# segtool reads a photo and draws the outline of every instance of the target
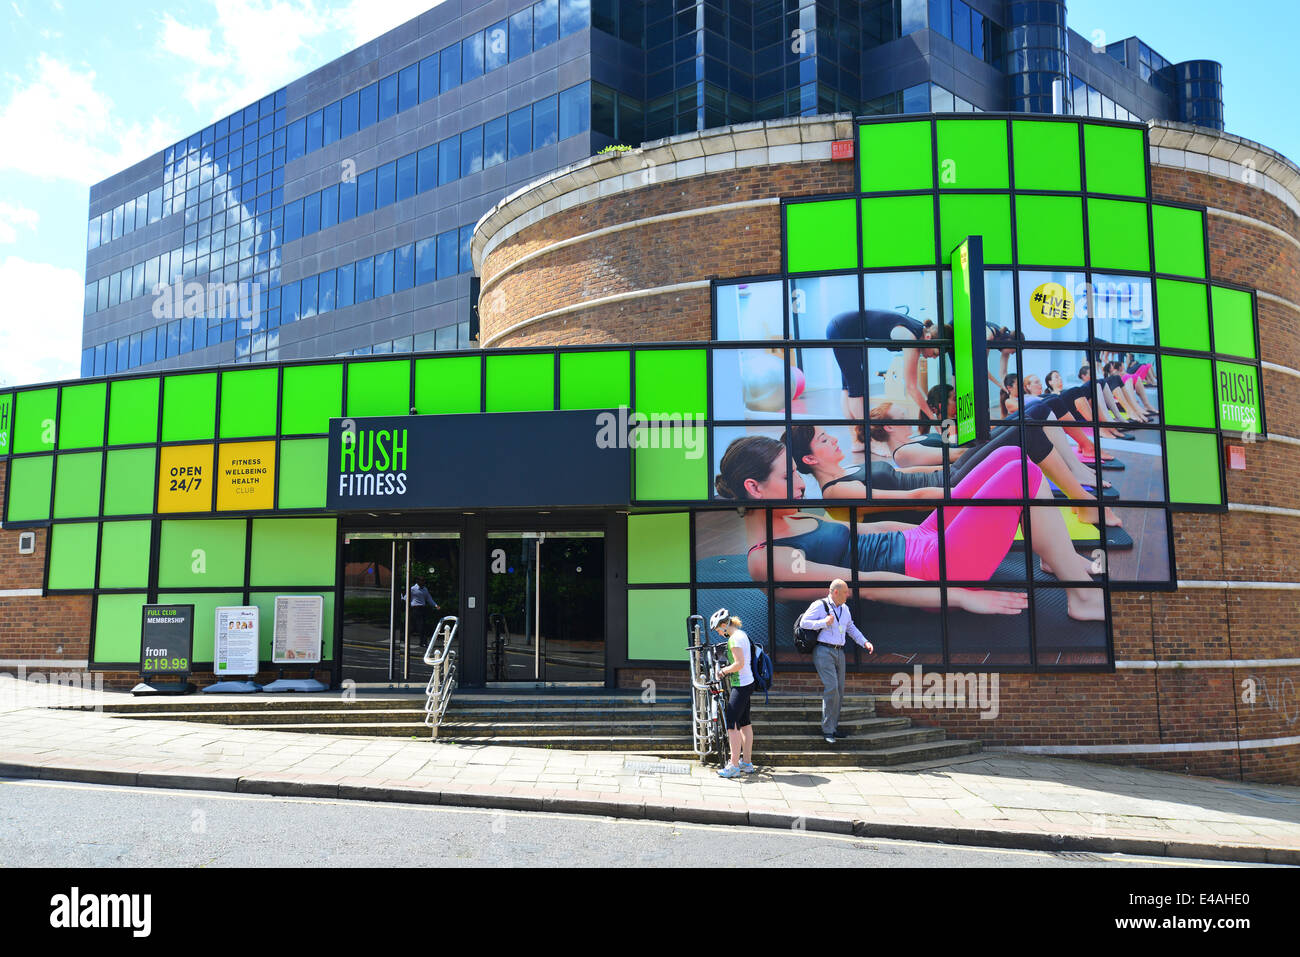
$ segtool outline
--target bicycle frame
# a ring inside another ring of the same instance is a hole
[[[689,653],[692,689],[692,729],[694,749],[702,762],[707,763],[710,755],[714,755],[720,764],[726,764],[729,758],[729,747],[726,729],[725,709],[727,698],[727,688],[719,670],[718,652],[725,645],[708,643],[704,640],[702,616],[692,615],[687,620],[687,628],[691,641],[687,649]]]

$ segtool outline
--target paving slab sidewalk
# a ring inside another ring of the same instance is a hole
[[[747,778],[725,781],[687,755],[676,761],[623,752],[571,751],[258,730],[175,721],[119,718],[94,708],[130,695],[39,684],[0,674],[0,776],[174,788],[593,814],[621,817],[828,831],[864,836],[1026,849],[1105,852],[1300,865],[1300,787],[1251,784],[1153,771],[988,751],[960,762],[914,771],[830,768],[767,768]]]

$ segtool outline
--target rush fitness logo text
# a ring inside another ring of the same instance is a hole
[[[406,472],[408,435],[407,430],[358,430],[345,427],[342,433],[339,473],[338,495],[345,496],[403,495],[407,492],[407,476]]]
[[[1254,377],[1247,373],[1219,369],[1219,395],[1222,415],[1243,423],[1255,423],[1257,418],[1258,399]]]

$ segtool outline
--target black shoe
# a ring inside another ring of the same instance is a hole
[[[850,737],[850,733],[838,728],[834,731],[834,737],[839,738],[846,738]]]

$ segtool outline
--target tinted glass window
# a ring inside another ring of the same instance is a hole
[[[437,148],[435,144],[421,150],[418,155],[417,164],[417,190],[423,192],[437,185]]]
[[[560,9],[559,32],[562,37],[590,26],[590,0],[560,0]]]
[[[419,77],[420,99],[422,103],[438,95],[439,91],[438,68],[438,54],[433,54],[421,61],[419,68]]]
[[[484,126],[483,167],[489,167],[505,162],[507,145],[507,118],[503,116],[488,122]]]
[[[398,106],[398,79],[396,74],[379,81],[379,94],[378,117],[381,121],[396,114]]]
[[[359,126],[363,129],[376,123],[378,114],[378,84],[372,84],[359,91]]]
[[[374,294],[376,298],[393,293],[394,274],[393,270],[394,258],[392,250],[377,254],[374,258]]]
[[[532,144],[534,150],[557,142],[557,101],[555,97],[550,97],[534,104],[532,109],[533,115],[533,131]]]
[[[374,261],[368,258],[356,262],[355,301],[359,303],[371,300],[374,295]]]
[[[357,216],[372,212],[375,207],[375,186],[376,174],[374,170],[361,174],[357,179]]]
[[[432,238],[419,241],[416,245],[416,284],[424,284],[434,281],[436,277],[436,241]]]
[[[458,178],[460,162],[459,149],[459,136],[453,136],[439,142],[438,181],[441,186]]]
[[[442,234],[437,237],[438,278],[443,279],[458,273],[458,237],[456,229]]]
[[[485,32],[486,38],[485,66],[488,71],[493,70],[505,65],[508,61],[509,45],[507,21],[503,20],[489,27]]]
[[[558,39],[558,0],[543,0],[533,6],[534,24],[534,49],[540,49],[553,43]]]
[[[559,138],[564,139],[582,132],[589,128],[590,116],[590,97],[589,84],[583,83],[562,92],[559,99]]]
[[[336,282],[336,308],[344,308],[353,304],[355,293],[355,267],[353,263],[338,268]]]
[[[419,78],[418,65],[413,65],[402,70],[399,75],[399,93],[398,110],[403,111],[419,103]]]
[[[359,94],[353,93],[342,100],[340,106],[340,137],[346,137],[356,132],[359,127]]]
[[[484,71],[484,37],[482,33],[476,33],[462,41],[461,45],[462,67],[462,82],[466,82],[481,75]]]
[[[461,176],[466,176],[481,170],[483,157],[483,127],[476,127],[461,134]]]
[[[396,197],[396,162],[391,162],[380,167],[377,171],[375,207],[380,208],[392,204]]]
[[[510,17],[510,60],[514,61],[532,52],[532,9],[528,8]]]
[[[441,51],[439,55],[440,63],[440,89],[444,93],[460,84],[461,64],[460,45],[456,44]]]
[[[512,159],[529,152],[532,147],[531,141],[532,129],[532,107],[525,107],[508,114],[508,149],[507,158]]]
[[[341,135],[341,119],[340,104],[336,102],[324,108],[322,112],[324,133],[323,141],[326,146],[337,141]]]
[[[394,291],[399,292],[411,288],[414,282],[414,244],[398,247],[394,254]]]
[[[416,192],[416,165],[417,159],[416,154],[410,154],[397,161],[397,201],[412,197]]]

